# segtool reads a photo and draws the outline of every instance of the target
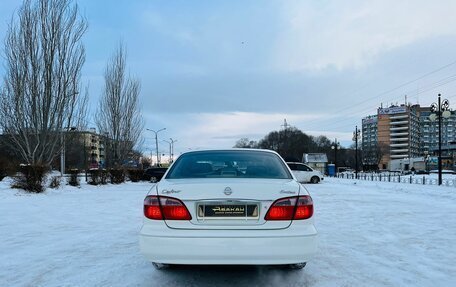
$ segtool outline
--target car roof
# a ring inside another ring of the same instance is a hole
[[[278,155],[278,153],[272,150],[264,149],[243,148],[242,148],[229,148],[225,149],[206,149],[187,151],[181,154],[183,155],[186,154],[196,153],[207,152],[231,152],[236,151],[255,152],[260,152],[276,154]]]

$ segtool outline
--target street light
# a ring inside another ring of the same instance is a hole
[[[357,125],[355,128],[355,131],[353,133],[353,141],[355,141],[355,174],[356,180],[358,177],[358,139],[360,139],[360,130],[357,129]]]
[[[441,132],[442,118],[448,118],[451,116],[451,112],[449,110],[449,102],[446,98],[441,102],[441,94],[438,94],[438,103],[432,103],[430,109],[433,114],[430,115],[429,118],[432,122],[438,120],[438,138],[439,136],[438,143],[438,184],[441,185],[442,183],[442,149],[441,145],[442,139]]]
[[[157,134],[161,131],[166,130],[166,128],[163,128],[157,131],[151,129],[147,129],[146,127],[146,130],[153,132],[155,135],[156,148],[156,152],[157,166],[160,166],[160,163],[158,149],[158,138]]]
[[[171,158],[172,148],[172,144],[171,142],[166,140],[161,140],[164,142],[168,143],[169,145],[169,165],[171,162]]]
[[[171,146],[171,162],[175,161],[174,160],[174,143],[178,141],[176,140],[172,140],[174,139],[170,138]]]
[[[174,145],[175,142],[177,142],[177,140],[172,140],[174,139],[170,138],[170,141],[164,140],[163,141],[169,144],[169,163],[172,163],[173,161]]]
[[[334,162],[335,168],[335,173],[337,176],[337,150],[340,149],[340,144],[341,143],[337,142],[337,138],[336,137],[335,141],[331,147],[334,151],[335,158]]]

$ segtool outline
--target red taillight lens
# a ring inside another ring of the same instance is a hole
[[[306,195],[307,196],[293,197],[283,198],[275,201],[271,206],[268,211],[265,217],[265,220],[299,220],[306,219],[310,218],[313,214],[313,203],[311,197]]]
[[[147,218],[151,219],[160,220],[191,220],[192,218],[188,210],[185,206],[180,200],[174,198],[159,196],[147,196],[144,202],[144,214]]]
[[[160,197],[160,201],[162,210],[164,217],[165,220],[191,220],[192,218],[189,212],[185,206],[180,200],[172,198],[166,197]]]
[[[292,220],[294,211],[296,205],[296,201],[297,197],[292,197],[288,198],[285,198],[277,200],[272,204],[267,213],[265,217],[265,220]]]
[[[161,211],[159,200],[157,196],[147,196],[144,201],[144,214],[147,218],[152,219],[159,220],[163,219],[163,215]]]
[[[308,219],[308,218],[312,217],[313,213],[313,202],[311,197],[309,196],[299,196],[294,216],[294,220]]]

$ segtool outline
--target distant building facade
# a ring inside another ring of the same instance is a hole
[[[363,156],[362,161],[364,170],[368,170],[377,169],[378,161],[378,140],[377,136],[378,132],[378,115],[371,115],[362,119],[362,144]]]
[[[88,157],[88,168],[96,168],[105,167],[106,161],[106,143],[107,139],[106,137],[96,133],[96,130],[93,128],[88,131],[81,132],[81,136],[82,136],[80,140],[84,141],[84,146],[88,151],[86,156]]]
[[[423,154],[426,155],[431,155],[435,154],[438,150],[438,121],[431,121],[429,117],[431,114],[430,107],[422,107],[420,113],[420,122],[422,134],[421,142]],[[456,143],[456,112],[451,110],[451,115],[448,119],[442,118],[442,151],[447,154],[454,146]]]
[[[106,146],[108,138],[97,133],[94,127],[90,129],[85,131],[73,130],[67,131],[65,134],[65,155],[66,169],[70,169],[75,168],[79,169],[102,168],[106,166]]]
[[[398,161],[403,169],[409,169],[411,165],[405,163],[409,160],[417,158],[427,158],[437,154],[438,148],[438,121],[432,122],[429,117],[431,114],[430,107],[422,107],[419,105],[401,104],[403,105],[392,105],[386,108],[380,107],[377,111],[377,115],[368,116],[362,119],[362,132],[363,166],[372,166],[376,161],[379,169],[390,169],[394,167],[391,164],[393,160],[395,168]],[[444,156],[448,159],[452,159],[456,152],[454,148],[456,144],[456,113],[452,110],[451,117],[442,121],[442,149]]]
[[[378,108],[378,142],[379,146],[389,147],[390,150],[386,149],[380,161],[381,168],[384,169],[388,168],[388,165],[391,160],[418,157],[421,155],[420,148],[420,140],[419,105],[402,105],[398,106],[392,106],[388,108]]]

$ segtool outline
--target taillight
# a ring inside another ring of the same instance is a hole
[[[191,220],[192,218],[188,210],[182,202],[178,199],[173,198],[169,197],[159,196],[147,196],[144,201],[144,214],[147,218],[157,220]]]
[[[299,196],[298,199],[295,212],[294,215],[294,220],[308,219],[308,218],[312,217],[313,213],[313,202],[311,197],[309,196]]]
[[[162,214],[158,197],[154,196],[147,196],[144,201],[144,214],[147,218],[152,219],[159,220],[163,219],[163,215]]]
[[[294,197],[289,197],[276,200],[271,206],[268,211],[265,217],[265,220],[299,220],[311,218],[313,214],[313,203],[311,197],[307,195],[304,196]]]

